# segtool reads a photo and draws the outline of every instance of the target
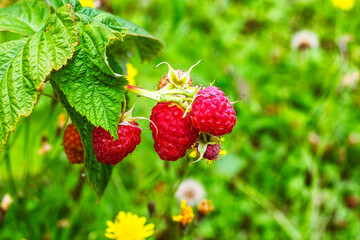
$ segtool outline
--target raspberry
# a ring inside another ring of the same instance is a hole
[[[110,133],[101,127],[93,128],[93,137],[92,141],[95,154],[98,161],[108,165],[109,164],[115,165],[121,161],[129,154],[133,152],[141,140],[141,130],[137,122],[133,122],[123,125],[119,125],[117,133],[119,137],[115,142],[114,139],[110,134]]]
[[[192,109],[190,113],[190,118],[194,127],[200,131],[210,133],[215,136],[224,135],[230,133],[235,125],[236,121],[235,111],[223,92],[216,87],[208,87],[198,92],[198,94],[192,106]]]
[[[205,158],[209,160],[216,160],[218,156],[221,149],[220,146],[220,144],[215,144],[213,145],[208,145],[206,149],[206,153],[205,151],[203,158]]]
[[[162,89],[164,87],[169,83],[170,83],[168,76],[168,74],[166,74],[159,82],[158,86],[158,90]],[[186,71],[179,70],[175,70],[176,74],[177,72],[178,77],[181,77],[185,72]],[[190,77],[188,84],[191,85],[192,85],[192,80]]]
[[[160,102],[152,109],[152,113],[149,119],[156,125],[157,130],[153,124],[150,124],[150,128],[155,142],[154,147],[159,156],[162,160],[166,160],[175,161],[185,156],[187,150],[196,140],[199,134],[197,130],[192,127],[191,122],[187,114],[183,119],[184,109],[178,105],[170,102]]]
[[[63,142],[65,154],[66,154],[68,159],[71,164],[79,164],[84,162],[84,151],[80,135],[75,126],[71,123],[66,127],[63,138]]]

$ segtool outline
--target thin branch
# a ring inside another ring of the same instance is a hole
[[[41,92],[40,95],[46,96],[54,100],[58,101],[60,100],[56,97],[52,95]]]

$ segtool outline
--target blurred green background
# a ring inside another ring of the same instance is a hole
[[[153,89],[168,70],[165,66],[153,69],[159,62],[167,61],[176,69],[186,70],[200,59],[204,61],[191,71],[194,83],[206,86],[213,82],[224,91],[231,101],[235,101],[245,94],[244,98],[234,105],[237,113],[237,124],[233,132],[225,137],[222,147],[228,153],[210,166],[205,160],[190,166],[186,176],[199,180],[205,186],[207,199],[212,200],[215,209],[196,229],[195,234],[185,239],[289,239],[299,233],[305,239],[360,239],[360,162],[360,101],[358,85],[360,57],[359,32],[360,27],[359,4],[348,12],[334,7],[331,1],[240,0],[234,1],[217,0],[209,1],[112,0],[104,8],[139,25],[164,42],[166,46],[161,56],[150,62],[142,63],[137,52],[130,61],[139,72],[135,77],[136,85]],[[148,221],[156,223],[156,232],[152,239],[165,228],[165,223],[157,218],[149,218],[147,207],[149,201],[155,201],[157,214],[161,215],[172,198],[168,192],[182,167],[182,160],[166,165],[156,154],[147,121],[139,121],[143,130],[141,143],[134,152],[114,168],[113,176],[103,197],[99,202],[91,188],[85,184],[79,192],[81,166],[70,165],[63,151],[62,134],[56,135],[59,114],[66,112],[58,103],[45,96],[40,96],[31,117],[21,119],[15,132],[10,134],[8,146],[0,157],[0,198],[9,193],[14,199],[0,229],[0,239],[105,239],[106,220],[112,220],[120,209],[148,217]],[[290,48],[293,35],[304,28],[313,31],[319,38],[319,48],[301,50]],[[134,115],[148,117],[155,102],[138,97]],[[44,136],[52,146],[52,150],[43,155],[39,153]],[[16,38],[16,34],[0,33],[0,42]],[[179,210],[178,204],[172,199],[171,207],[175,215]],[[45,92],[52,94],[50,86],[45,86]],[[136,100],[131,96],[131,105]],[[3,5],[11,3],[4,0]]]

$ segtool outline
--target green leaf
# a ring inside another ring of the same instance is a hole
[[[95,126],[100,126],[109,131],[112,136],[116,139],[118,138],[117,131],[120,118],[121,108],[121,104],[124,98],[124,86],[127,82],[125,78],[122,78],[120,74],[114,72],[110,66],[106,54],[106,47],[115,41],[120,39],[126,34],[126,29],[118,30],[123,32],[114,31],[99,22],[94,21],[89,24],[83,24],[79,21],[79,32],[80,44],[76,49],[73,59],[69,62],[65,68],[53,74],[52,78],[64,93],[71,106],[75,108],[80,114],[84,116]]]
[[[154,37],[145,30],[137,25],[129,21],[122,18],[100,10],[99,9],[89,8],[85,7],[78,11],[78,12],[86,15],[92,18],[95,18],[111,29],[116,30],[120,27],[124,27],[128,29],[125,39],[123,44],[118,46],[123,50],[132,51],[137,48],[143,61],[146,60],[151,60],[155,57],[159,55],[164,47],[163,43],[161,41]]]
[[[75,11],[77,11],[82,8],[82,7],[79,1],[77,0],[48,0],[55,10],[65,5],[69,4],[73,7]]]
[[[29,116],[32,111],[38,95],[38,90],[45,79],[50,73],[52,69],[58,70],[71,58],[78,42],[77,32],[75,24],[73,12],[71,7],[68,5],[61,8],[50,16],[47,24],[44,30],[34,34],[33,36],[0,44],[0,139],[1,143],[5,144],[9,131],[13,131],[21,116]]]
[[[4,8],[0,8],[0,31],[9,31],[22,34],[23,35],[30,36],[39,31],[46,25],[46,21],[50,14],[50,10],[48,5],[44,2],[38,1],[24,1],[15,4],[11,6]]]
[[[67,99],[64,94],[60,89],[58,85],[53,81],[51,81],[53,88],[58,95],[60,99],[62,104],[66,109],[73,123],[77,128],[80,134],[84,148],[85,154],[85,165],[87,180],[89,184],[93,187],[99,199],[103,194],[105,189],[111,177],[112,169],[113,169],[112,165],[106,165],[97,161],[96,157],[94,153],[92,142],[92,133],[94,126],[88,121],[86,117],[82,116],[70,105]]]

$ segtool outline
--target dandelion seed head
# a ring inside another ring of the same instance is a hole
[[[300,50],[304,50],[312,48],[318,48],[319,44],[318,36],[313,32],[307,30],[303,30],[294,34],[291,41],[291,46],[293,49]]]
[[[205,190],[202,184],[199,182],[195,180],[191,179],[185,179],[180,185],[178,189],[175,194],[175,195],[179,202],[183,199],[191,206],[195,206],[197,204],[202,200],[205,195]]]

